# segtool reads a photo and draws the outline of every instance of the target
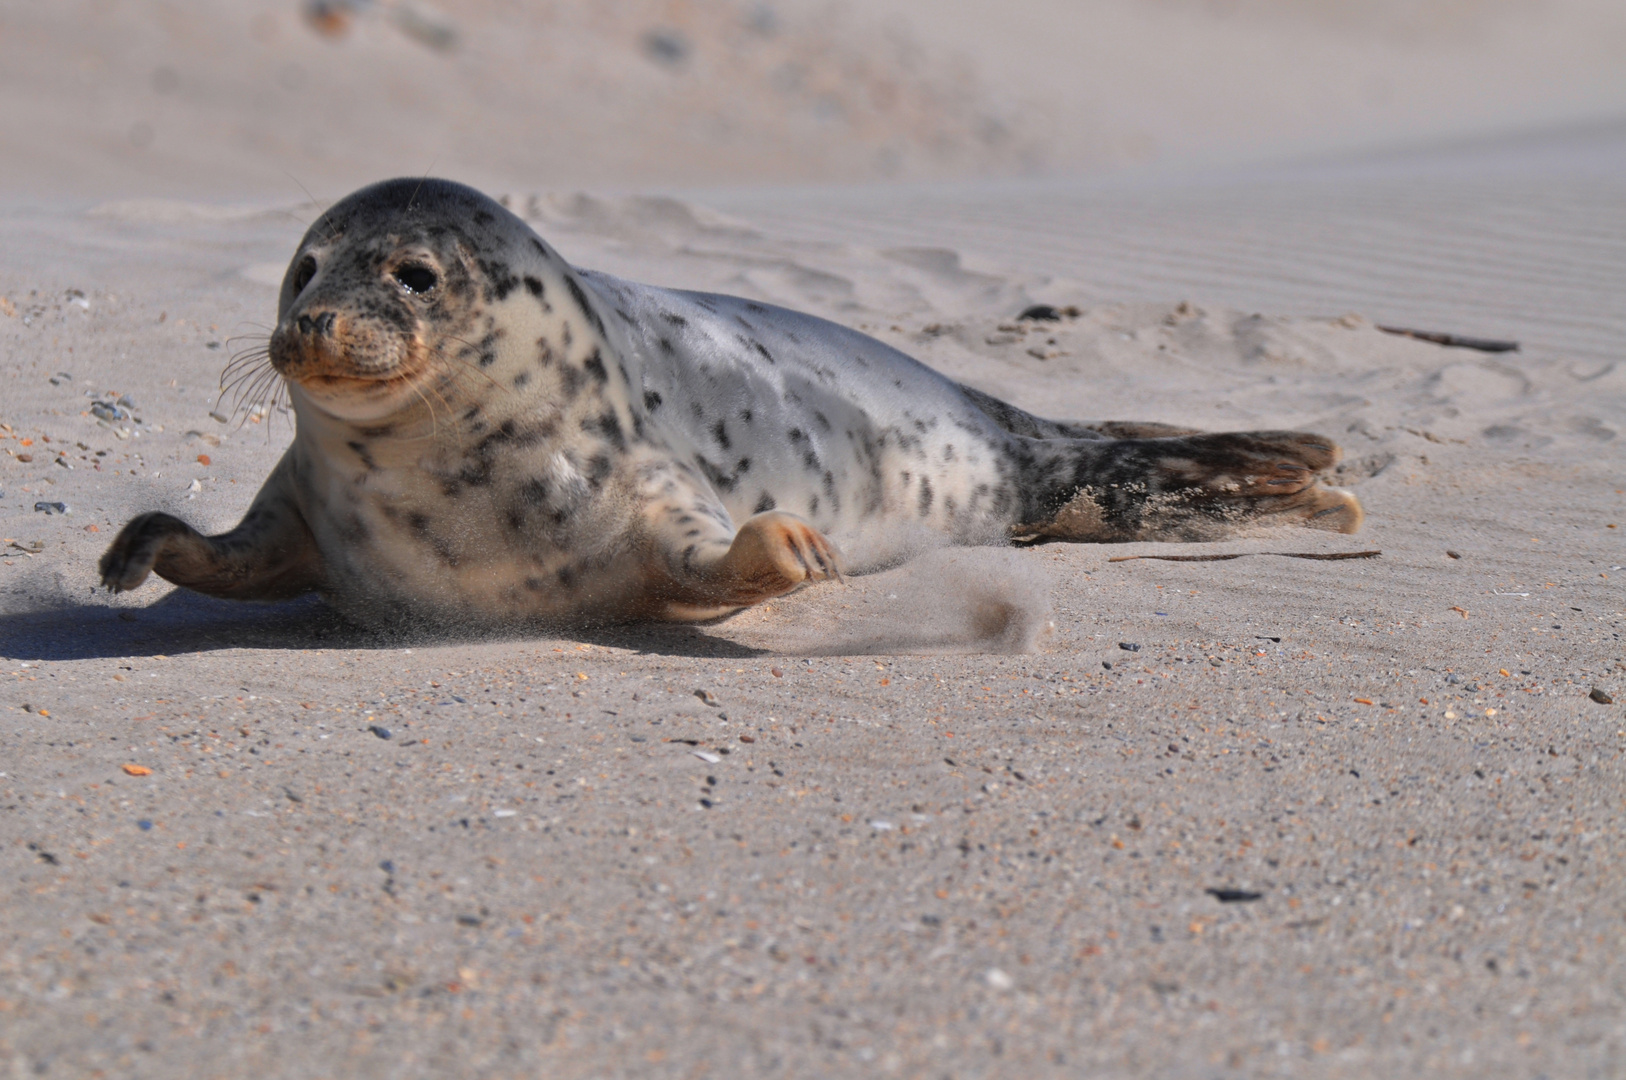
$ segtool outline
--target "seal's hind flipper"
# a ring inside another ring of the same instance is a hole
[[[1140,540],[1202,541],[1218,539],[1250,526],[1294,523],[1349,533],[1359,529],[1363,515],[1358,502],[1350,492],[1322,486],[1317,475],[1337,462],[1342,452],[1329,440],[1313,434],[1277,431],[1108,440],[1043,440],[1030,445],[1035,454],[1024,476],[1027,499],[1023,523],[1010,530],[1018,541],[1061,540],[1100,542]]]

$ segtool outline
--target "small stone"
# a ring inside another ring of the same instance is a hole
[[[143,831],[150,831],[153,827],[153,822],[148,819],[141,819],[136,822],[138,828]]]
[[[1140,643],[1125,642],[1121,642],[1117,644],[1121,650],[1131,652],[1138,652],[1141,648]]]
[[[722,760],[718,755],[707,751],[699,750],[693,750],[692,755],[705,762],[713,764],[718,763]]]
[[[67,504],[60,502],[39,501],[34,504],[34,511],[44,513],[48,516],[55,515],[68,515],[71,511]]]
[[[720,708],[720,701],[711,691],[701,688],[694,689],[694,695],[709,706]]]
[[[643,45],[646,52],[653,60],[672,66],[681,65],[689,54],[691,47],[686,37],[676,30],[665,28],[654,28],[645,33],[643,37]]]
[[[1063,315],[1056,307],[1046,304],[1035,304],[1025,309],[1017,316],[1018,320],[1041,321],[1060,321]]]
[[[392,738],[393,734],[391,730],[380,725],[370,725],[367,730],[379,738],[384,740],[388,740]]]
[[[984,980],[993,990],[1004,991],[1011,990],[1015,984],[1011,976],[998,968],[990,968],[984,974]]]
[[[1603,690],[1595,687],[1590,692],[1589,696],[1591,700],[1597,703],[1606,705],[1614,703],[1614,699],[1607,693]]]

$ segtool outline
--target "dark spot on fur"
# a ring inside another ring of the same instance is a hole
[[[549,487],[546,481],[540,478],[531,478],[521,484],[517,493],[520,500],[528,506],[533,507],[540,507],[547,504],[549,497]]]
[[[586,477],[591,487],[597,488],[613,473],[613,464],[609,457],[602,454],[598,454],[589,459]]]
[[[608,374],[599,351],[596,347],[583,363],[584,369],[591,374],[598,383],[605,384],[608,380]]]
[[[357,456],[365,468],[370,471],[376,471],[377,467],[376,463],[370,454],[368,448],[364,443],[357,441],[350,441],[346,444]]]
[[[813,495],[809,501],[809,512],[810,516],[816,515],[819,509],[820,501],[818,495]]]
[[[924,517],[929,513],[933,500],[933,493],[930,481],[928,477],[923,476],[920,483],[919,510],[920,515]]]
[[[544,293],[544,287],[542,282],[536,277],[529,275],[524,275],[523,282],[527,289],[534,297],[541,298]]]
[[[722,449],[726,450],[730,448],[731,443],[726,430],[726,425],[722,420],[718,420],[713,426],[712,431],[714,438]]]
[[[774,358],[767,348],[760,341],[753,341],[752,344],[757,352],[770,364],[775,364],[776,362]]]
[[[664,311],[660,313],[662,319],[675,326],[684,327],[688,325],[688,320],[684,317],[675,313]]]
[[[531,378],[530,372],[522,371],[513,378],[513,384],[516,389],[522,388],[528,384]]]
[[[764,492],[758,501],[754,509],[753,513],[763,513],[774,509],[777,504],[775,499],[771,494]]]
[[[567,399],[575,397],[579,392],[586,377],[579,369],[569,364],[561,365],[560,373],[562,393]]]
[[[591,325],[602,335],[604,331],[604,325],[600,316],[590,302],[578,283],[573,276],[567,274],[565,280],[573,298],[581,309]]]
[[[622,428],[616,414],[612,411],[606,411],[598,417],[596,425],[602,434],[611,441],[618,450],[624,450],[626,444]]]
[[[661,394],[657,391],[649,390],[644,393],[643,398],[646,409],[651,412],[656,411],[661,405],[663,401]]]

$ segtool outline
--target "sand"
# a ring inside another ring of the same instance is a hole
[[[933,158],[928,131],[972,131],[959,104],[1021,118],[1024,84],[995,63],[956,83],[953,42],[936,23],[898,23],[918,88],[959,86],[898,128],[889,165],[862,132],[827,130],[799,150],[795,111],[760,103],[765,152],[721,159],[678,131],[679,169],[645,156],[665,98],[605,59],[611,39],[647,66],[641,21],[721,18],[720,7],[632,8],[624,25],[557,4],[516,23],[594,45],[606,73],[590,155],[563,171],[499,153],[480,123],[444,134],[478,83],[452,78],[421,146],[353,145],[318,161],[284,147],[210,142],[257,106],[205,100],[175,108],[194,132],[134,165],[90,136],[18,134],[66,115],[6,85],[0,282],[0,1066],[44,1076],[1615,1076],[1625,1055],[1620,802],[1626,733],[1625,314],[1626,128],[1583,63],[1611,13],[1573,3],[1602,22],[1537,53],[1577,75],[1528,133],[1439,140],[1490,122],[1441,89],[1429,129],[1343,127],[1326,143],[1281,124],[1248,163],[1221,165],[1188,139],[1165,167],[1090,172],[1058,150],[1039,177],[994,167],[982,149]],[[411,156],[483,148],[470,172],[577,263],[664,284],[723,290],[808,310],[868,331],[957,377],[1047,415],[1322,430],[1347,449],[1340,474],[1369,512],[1357,536],[1282,529],[1215,544],[933,550],[901,568],[799,593],[718,623],[483,642],[381,637],[345,625],[314,600],[262,608],[209,601],[154,582],[117,599],[95,589],[94,560],[126,518],[159,507],[213,530],[234,524],[291,435],[286,415],[218,401],[223,362],[270,325],[281,267],[319,203]],[[206,20],[274,18],[289,50],[356,49],[355,72],[414,56],[476,69],[483,7],[457,7],[463,47],[442,57],[377,8],[330,42],[274,4],[182,19],[163,5],[107,4],[103,29],[71,35],[47,8],[5,10],[0,48],[17,57],[34,33],[37,87],[51,87],[47,52],[152,35],[159,44],[200,25],[221,73],[253,61]],[[1222,16],[1236,39],[1380,50],[1423,31],[1401,18],[1353,29],[1260,2]],[[818,28],[844,66],[868,39],[858,14],[815,21],[786,4],[780,26]],[[1520,341],[1498,355],[1393,336],[1379,323]],[[1427,8],[1495,41],[1523,6]],[[1208,6],[1164,3],[1123,18],[1218,20]],[[1079,310],[1056,324],[1016,324],[1015,313],[1040,302]],[[355,104],[389,133],[401,120],[387,97]],[[267,171],[278,161],[307,176],[307,195]],[[1336,562],[1282,556],[1359,551],[1382,555]],[[1291,145],[1336,153],[1272,164]],[[720,75],[691,89],[731,101]],[[88,75],[76,92],[118,95]]]

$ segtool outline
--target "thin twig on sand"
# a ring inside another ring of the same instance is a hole
[[[1190,562],[1226,561],[1253,555],[1271,555],[1293,558],[1327,561],[1374,558],[1383,554],[1379,549],[1366,551],[1323,553],[1258,552],[1198,555],[1135,555],[1112,557],[1107,562],[1114,563],[1142,560],[1152,560]]]

